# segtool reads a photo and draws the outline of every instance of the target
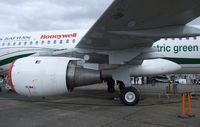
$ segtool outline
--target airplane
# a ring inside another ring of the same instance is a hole
[[[100,83],[105,80],[108,84],[108,90],[112,90],[116,81],[121,89],[120,98],[121,102],[127,105],[135,105],[139,103],[140,94],[138,90],[131,85],[130,77],[182,73],[199,73],[200,59],[198,58],[200,49],[198,41],[200,40],[200,29],[196,26],[187,25],[188,23],[200,16],[200,0],[169,0],[165,1],[155,0],[150,0],[146,1],[142,0],[114,0],[102,15],[91,28],[80,30],[49,31],[39,32],[25,33],[7,34],[0,36],[0,71],[2,75],[8,74],[9,83],[13,91],[21,95],[42,97],[66,94],[77,87]]]

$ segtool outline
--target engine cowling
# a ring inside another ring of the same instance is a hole
[[[19,94],[27,96],[49,96],[65,94],[72,88],[101,82],[100,73],[99,71],[90,69],[84,68],[78,64],[77,64],[79,60],[78,59],[62,57],[25,57],[27,58],[22,58],[17,60],[11,64],[11,67],[10,67],[8,76],[9,80],[12,90],[18,93]]]

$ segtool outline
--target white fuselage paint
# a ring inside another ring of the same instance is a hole
[[[7,71],[9,67],[9,63],[5,63],[10,59],[13,59],[13,57],[24,55],[32,53],[37,56],[38,55],[45,53],[50,54],[56,50],[63,50],[72,49],[77,45],[87,32],[89,30],[67,30],[65,31],[52,31],[40,32],[26,33],[8,34],[0,36],[0,72],[2,72]],[[174,64],[177,68],[174,70],[178,69],[177,73],[200,73],[200,57],[199,59],[200,53],[200,37],[193,38],[191,37],[192,38],[172,39],[161,39],[153,44],[153,48],[154,47],[159,50],[159,53],[165,57],[170,65],[168,66],[166,62],[167,67],[164,72],[173,68],[171,65],[171,60],[170,62],[167,60],[171,59],[176,60],[172,62],[174,62],[178,60],[179,62],[187,60],[185,61],[187,62],[180,63],[181,69]],[[155,65],[159,64],[158,60],[144,60],[143,65],[148,63],[149,62],[157,64]],[[151,70],[147,73],[153,73]],[[143,69],[140,67],[136,68],[139,69]],[[132,58],[134,55],[133,53]],[[137,54],[139,53],[138,51]]]
[[[162,58],[165,58],[174,62],[175,62],[181,66],[181,68],[180,70],[175,72],[176,73],[186,73],[184,74],[200,73],[200,37],[193,37],[189,38],[185,38],[167,39],[162,39],[154,43],[153,46],[154,48],[158,49],[159,54],[163,55],[164,57]]]
[[[89,30],[66,30],[64,31],[52,31],[38,32],[22,33],[10,34],[0,35],[0,73],[6,73],[8,70],[10,63],[12,59],[19,58],[22,56],[30,55],[31,54],[36,56],[41,55],[51,55],[54,51],[65,50],[71,49],[75,47],[77,44],[87,32]]]

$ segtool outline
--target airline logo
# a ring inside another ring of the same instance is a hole
[[[5,41],[18,40],[30,40],[31,38],[31,36],[15,36],[11,37],[5,37],[4,40]]]
[[[173,45],[173,46],[165,44],[156,44],[158,45],[153,45],[153,47],[158,49],[160,53],[161,52],[172,52],[176,54],[182,52],[198,52],[199,50],[199,46],[197,45],[191,45],[193,44],[187,45]]]
[[[73,33],[69,34],[58,34],[54,35],[56,34],[49,35],[43,34],[45,35],[41,35],[40,39],[59,39],[72,38],[76,38],[77,37],[77,33]]]

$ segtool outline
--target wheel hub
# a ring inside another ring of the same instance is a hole
[[[133,103],[136,98],[135,94],[132,92],[127,92],[125,95],[125,100],[130,103],[131,103],[132,101]]]

